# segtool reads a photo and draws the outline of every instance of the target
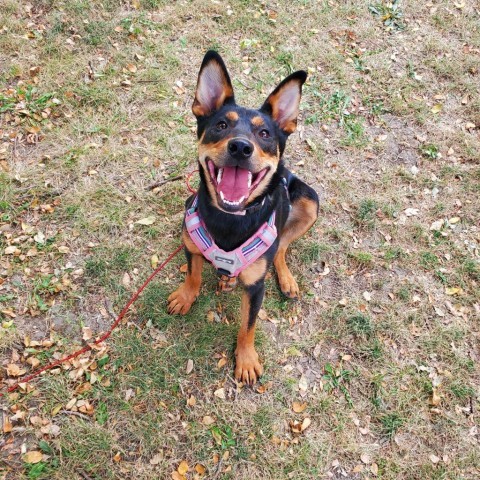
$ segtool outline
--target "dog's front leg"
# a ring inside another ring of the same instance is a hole
[[[186,314],[190,310],[191,306],[198,296],[200,291],[203,263],[204,265],[204,258],[198,249],[188,237],[184,235],[183,238],[185,245],[185,252],[188,268],[185,282],[175,291],[168,297],[168,312],[171,314]]]
[[[259,361],[259,358],[254,346],[255,326],[257,316],[263,301],[265,287],[264,286],[264,280],[267,268],[267,261],[263,258],[261,258],[241,273],[240,279],[244,285],[245,290],[242,297],[241,308],[241,325],[238,335],[236,351],[235,350],[236,360],[235,377],[239,380],[245,383],[254,384],[263,372],[263,368]]]

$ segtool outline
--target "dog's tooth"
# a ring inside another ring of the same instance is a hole
[[[251,172],[249,172],[248,177],[248,188],[250,188],[252,183],[252,180],[253,176]]]
[[[223,202],[224,201],[225,201],[224,195],[222,191],[220,191],[220,196]]]
[[[240,204],[245,198],[245,196],[243,196],[238,200],[237,204]]]
[[[220,168],[217,175],[217,183],[220,183],[223,175],[223,170],[224,169]]]

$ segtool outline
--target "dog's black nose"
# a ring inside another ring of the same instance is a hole
[[[239,160],[246,159],[252,156],[254,148],[253,144],[247,140],[239,138],[236,138],[229,141],[228,146],[228,150],[231,156]]]

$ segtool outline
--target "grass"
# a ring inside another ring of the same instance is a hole
[[[480,171],[478,167],[478,70],[475,53],[480,46],[478,19],[472,6],[426,5],[422,2],[282,2],[262,5],[236,0],[228,4],[150,0],[126,3],[67,0],[58,10],[41,1],[30,8],[8,0],[0,11],[0,342],[2,365],[16,364],[29,372],[38,359],[42,365],[81,347],[86,326],[95,338],[106,330],[135,289],[179,243],[184,201],[188,195],[183,182],[170,182],[152,191],[146,188],[154,182],[193,171],[196,165],[195,122],[190,109],[201,59],[208,48],[218,48],[228,65],[239,104],[257,107],[285,75],[302,67],[310,74],[303,93],[297,132],[290,136],[285,153],[285,164],[321,194],[320,220],[288,253],[288,262],[303,294],[297,303],[280,295],[273,270],[266,284],[265,320],[259,321],[256,342],[266,372],[257,388],[237,388],[232,379],[241,294],[217,294],[215,272],[206,267],[200,295],[189,314],[181,318],[166,315],[166,299],[183,279],[179,256],[153,280],[105,346],[31,383],[32,391],[21,390],[5,399],[13,430],[4,434],[7,478],[29,479],[102,478],[171,478],[183,460],[190,466],[184,478],[251,479],[372,478],[374,462],[381,480],[478,479],[480,460],[471,426],[478,404],[477,315],[480,272],[476,247]],[[21,447],[46,454],[39,463],[29,465],[22,460]],[[42,432],[34,417],[59,428],[58,435]],[[301,434],[292,430],[291,424],[312,421]],[[136,223],[147,216],[155,219],[150,226]],[[365,452],[372,458],[367,466],[360,459]],[[300,413],[293,408],[294,401],[306,406]],[[2,370],[2,392],[9,378]],[[418,209],[417,215],[407,216],[406,209]],[[430,229],[440,219],[441,230]],[[80,412],[86,401],[92,410]],[[66,408],[73,398],[75,412]],[[432,405],[434,391],[441,400]]]

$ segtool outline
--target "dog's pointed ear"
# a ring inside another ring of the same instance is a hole
[[[227,103],[234,103],[234,96],[233,89],[229,75],[223,60],[217,52],[210,50],[206,54],[203,60],[199,73],[194,101],[192,107],[192,111],[197,118],[207,116],[214,112]]]
[[[306,71],[297,71],[284,79],[269,96],[261,108],[260,111],[270,115],[284,133],[288,135],[294,132],[296,128],[302,90],[302,86],[308,77]]]

